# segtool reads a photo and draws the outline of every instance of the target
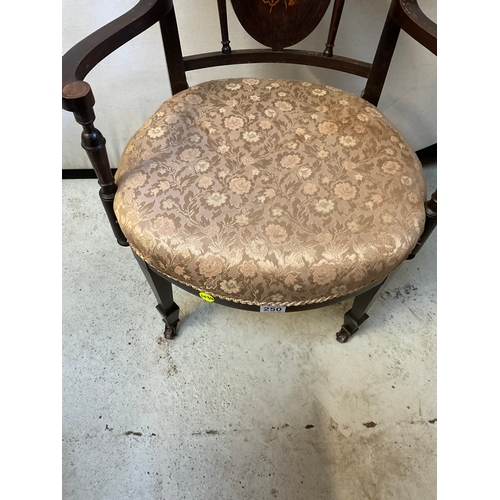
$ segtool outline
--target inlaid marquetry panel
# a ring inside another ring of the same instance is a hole
[[[231,0],[235,13],[245,30],[256,40],[266,46],[270,47],[274,50],[280,50],[298,43],[310,34],[320,22],[331,0]]]

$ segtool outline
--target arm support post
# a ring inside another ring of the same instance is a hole
[[[101,187],[99,193],[100,197],[118,243],[123,246],[128,246],[127,240],[120,228],[115,215],[113,207],[114,198],[117,188],[110,166],[105,144],[106,140],[99,130],[95,128],[94,124],[95,118],[93,107],[85,108],[83,102],[92,103],[94,100],[90,86],[84,82],[78,82],[78,85],[73,84],[65,87],[63,92],[69,99],[71,95],[71,88],[81,91],[74,96],[81,99],[79,104],[73,113],[76,121],[82,126],[81,143],[83,149],[85,150],[98,178],[98,182]]]
[[[434,54],[437,55],[437,25],[424,15],[418,4],[417,0],[393,0],[390,7],[368,79],[362,97],[377,107],[387,75],[401,29]]]
[[[390,11],[387,17],[376,53],[373,62],[366,86],[361,97],[377,107],[380,97],[394,52],[401,28],[394,20]]]
[[[188,88],[188,84],[186,78],[184,62],[180,42],[174,8],[172,7],[166,16],[160,20],[160,26],[169,75],[172,94],[173,95]]]

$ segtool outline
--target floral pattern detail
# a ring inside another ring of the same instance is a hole
[[[315,206],[315,210],[320,213],[326,214],[330,213],[333,209],[334,207],[334,203],[332,200],[326,199],[322,199],[317,202]]]
[[[312,266],[312,276],[313,282],[319,285],[323,285],[328,284],[334,282],[337,275],[337,270],[335,266],[325,260],[321,260],[317,265]]]
[[[149,129],[148,132],[148,136],[152,138],[158,138],[163,136],[164,134],[164,130],[159,126],[157,126],[157,127]]]
[[[260,141],[260,137],[259,134],[253,131],[248,131],[250,132],[244,132],[243,134],[243,138],[246,142],[251,143],[255,143]]]
[[[394,161],[386,161],[382,166],[382,170],[386,173],[391,174],[396,174],[400,169],[401,171],[401,165]]]
[[[318,125],[318,129],[321,134],[327,135],[331,135],[335,134],[338,130],[338,125],[335,123],[331,121],[324,121]]]
[[[215,207],[219,207],[225,203],[228,197],[224,194],[219,192],[214,192],[207,198],[207,202],[209,206]]]
[[[234,178],[230,181],[229,186],[229,187],[234,193],[242,195],[248,193],[250,190],[252,185],[250,181],[243,177],[239,178]]]
[[[404,138],[378,110],[359,97],[328,86],[293,81],[245,78],[206,82],[173,96],[141,127],[129,142],[121,159],[116,177],[118,187],[114,206],[118,221],[132,248],[155,269],[173,279],[214,296],[242,303],[260,305],[297,305],[321,302],[350,293],[384,277],[405,260],[424,228],[426,187],[420,162]]]
[[[274,104],[274,106],[278,109],[283,112],[288,112],[292,110],[294,108],[293,107],[289,102],[283,101],[276,101]]]
[[[270,14],[272,11],[273,7],[277,5],[280,1],[281,0],[262,0],[264,4],[268,4],[270,7]],[[292,6],[296,5],[297,2],[298,4],[298,0],[283,0],[285,7],[288,8],[288,6]]]
[[[334,191],[336,195],[340,198],[344,200],[351,200],[356,198],[357,192],[356,187],[351,184],[347,182],[345,183],[340,183],[335,186]]]
[[[224,268],[224,264],[223,260],[219,257],[215,256],[208,256],[206,257],[201,257],[199,260],[199,272],[204,276],[208,278],[212,278],[221,274]]]
[[[282,227],[275,224],[271,224],[265,228],[265,233],[269,238],[272,243],[283,243],[287,238],[287,230]]]
[[[286,155],[282,158],[280,162],[281,166],[285,168],[290,169],[296,166],[301,163],[301,157],[295,154],[289,154],[291,155]]]
[[[232,130],[237,130],[243,127],[244,125],[244,120],[240,117],[231,116],[231,117],[226,118],[224,121],[224,125],[227,129]]]
[[[342,136],[341,138],[340,136],[339,142],[344,146],[351,147],[356,146],[357,142],[353,137],[349,136]]]

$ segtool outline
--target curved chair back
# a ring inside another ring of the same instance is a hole
[[[394,0],[391,5],[375,57],[372,63],[332,54],[346,0],[230,0],[237,18],[247,33],[266,48],[235,50],[231,47],[226,0],[217,0],[222,47],[220,51],[183,56],[173,5],[161,26],[173,94],[188,88],[185,72],[216,66],[257,63],[281,63],[298,64],[331,69],[355,75],[368,80],[362,97],[377,106],[401,27],[436,55],[436,25],[423,14],[415,0]],[[318,51],[309,51],[290,48],[303,40],[315,30],[333,1],[328,31],[324,35],[324,47],[318,47]]]

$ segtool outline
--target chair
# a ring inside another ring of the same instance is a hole
[[[290,312],[307,310],[354,298],[352,307],[346,314],[336,340],[345,343],[368,317],[367,310],[380,294],[391,273],[407,259],[415,257],[437,223],[437,193],[428,200],[422,166],[408,142],[376,108],[401,28],[435,55],[437,51],[436,25],[421,12],[416,0],[393,0],[372,64],[332,54],[345,0],[335,0],[324,52],[290,49],[317,28],[331,0],[231,0],[234,11],[243,28],[266,49],[234,50],[229,43],[226,0],[217,0],[222,40],[221,52],[183,56],[172,0],[141,0],[134,8],[81,41],[63,56],[63,106],[83,126],[82,143],[101,184],[100,197],[119,245],[130,246],[155,295],[168,339],[176,336],[180,311],[173,298],[172,283],[212,303],[261,312]],[[85,77],[102,59],[159,21],[173,94],[130,139],[114,176],[110,167],[102,134],[94,127],[94,95]],[[291,63],[331,69],[367,78],[362,97],[325,85],[300,81],[251,77],[211,80],[189,88],[185,72],[208,67],[252,63]]]

